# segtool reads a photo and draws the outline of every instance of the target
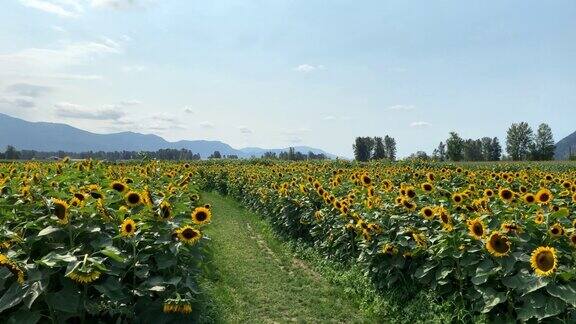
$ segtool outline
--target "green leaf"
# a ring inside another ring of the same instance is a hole
[[[116,247],[112,246],[107,246],[100,252],[104,255],[116,261],[121,263],[125,262],[125,258],[122,254]]]
[[[576,308],[576,289],[574,283],[569,284],[563,285],[551,284],[546,287],[547,292],[551,295],[560,299]]]
[[[26,291],[22,289],[20,285],[15,281],[10,287],[4,294],[0,299],[0,313],[1,313],[10,308],[20,303],[24,298],[26,294]]]
[[[61,230],[61,228],[52,226],[48,226],[40,231],[37,236],[43,236],[48,235]]]
[[[8,319],[7,323],[12,324],[35,324],[39,321],[41,317],[41,313],[38,311],[34,312],[28,311],[30,310],[21,309],[15,313]]]
[[[44,256],[41,260],[37,261],[40,264],[44,265],[48,267],[54,267],[58,265],[67,264],[69,263],[77,260],[75,256],[71,255],[70,253],[64,254],[57,254],[54,252],[50,252],[50,253]]]
[[[27,291],[25,299],[25,306],[29,309],[31,309],[32,305],[37,298],[45,291],[45,287],[41,281],[36,281],[31,284]]]

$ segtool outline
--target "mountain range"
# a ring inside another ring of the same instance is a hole
[[[69,152],[104,151],[108,152],[115,151],[155,151],[161,149],[186,149],[199,154],[203,158],[210,156],[214,151],[218,151],[223,155],[236,155],[241,158],[258,157],[269,151],[277,153],[289,150],[288,148],[274,149],[268,149],[253,147],[236,149],[227,144],[220,141],[194,140],[185,140],[174,142],[170,142],[157,135],[131,132],[124,132],[108,134],[98,134],[79,129],[66,124],[42,122],[30,122],[0,113],[0,149],[10,145],[20,150],[32,150],[48,152],[64,151]],[[336,157],[322,150],[305,146],[294,146],[295,151],[306,154],[310,151],[316,154],[322,153],[331,158]]]
[[[561,140],[556,144],[555,157],[556,160],[568,159],[570,155],[571,152],[573,154],[571,155],[576,155],[576,131]]]

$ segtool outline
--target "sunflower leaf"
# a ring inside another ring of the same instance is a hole
[[[547,292],[551,294],[552,296],[556,297],[573,306],[576,307],[576,288],[573,282],[569,284],[563,285],[551,284],[546,287]]]

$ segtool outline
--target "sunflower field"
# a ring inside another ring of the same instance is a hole
[[[0,322],[24,323],[47,322],[132,322],[155,323],[184,321],[196,316],[194,306],[198,293],[197,277],[202,270],[207,247],[202,228],[210,222],[212,216],[210,206],[201,204],[199,192],[192,180],[193,173],[189,164],[146,161],[141,163],[113,164],[89,160],[75,161],[66,159],[56,162],[0,163]]]
[[[576,168],[574,164],[548,163],[437,164],[416,162],[391,164],[381,163],[358,164],[340,161],[299,163],[253,161],[204,163],[197,166],[198,182],[203,189],[216,190],[234,197],[266,217],[282,236],[312,247],[329,259],[360,264],[376,287],[383,292],[392,287],[418,287],[433,290],[439,300],[450,298],[475,314],[484,314],[490,318],[526,321],[547,319],[574,322],[576,317]]]

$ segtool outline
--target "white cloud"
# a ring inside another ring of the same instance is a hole
[[[389,107],[385,109],[387,110],[394,111],[411,111],[415,109],[416,108],[412,105],[394,105]]]
[[[24,83],[16,83],[18,84],[13,84],[7,87],[6,90],[8,93],[12,93],[20,96],[29,97],[39,97],[51,91],[51,88],[49,87],[39,85]]]
[[[121,101],[119,104],[123,106],[129,106],[140,105],[142,102],[138,100],[136,100],[132,99],[134,100],[129,100]]]
[[[254,132],[251,129],[245,126],[239,126],[238,128],[242,134],[251,134]]]
[[[51,26],[52,29],[57,32],[62,33],[66,33],[67,31],[67,30],[60,26],[59,26],[53,25],[55,26]]]
[[[325,66],[321,65],[314,65],[306,64],[302,64],[294,68],[295,71],[304,73],[308,73],[313,72],[319,70],[323,70]]]
[[[56,48],[32,48],[24,49],[15,53],[0,55],[0,70],[18,72],[26,74],[42,72],[48,71],[55,72],[62,68],[88,63],[100,56],[111,54],[118,54],[122,52],[121,47],[116,43],[107,41],[103,42],[86,42],[64,43]]]
[[[98,9],[104,9],[123,10],[138,9],[146,7],[151,1],[139,0],[91,0],[91,6]]]
[[[338,119],[334,116],[326,116],[322,119],[328,121],[330,121]]]
[[[2,106],[10,108],[31,108],[35,107],[35,102],[28,99],[16,98],[0,97],[0,106]]]
[[[412,122],[410,125],[410,127],[418,128],[427,127],[431,125],[430,123],[422,121],[418,121],[416,122]]]
[[[207,129],[211,129],[215,127],[216,126],[212,123],[208,121],[204,121],[198,124],[200,125],[200,126]]]
[[[78,1],[74,0],[20,0],[20,3],[25,6],[63,17],[68,18],[78,18],[83,11],[82,7]]]
[[[189,107],[185,107],[183,110],[185,113],[190,114],[194,114],[196,113],[193,109]]]
[[[117,120],[125,116],[125,113],[115,108],[106,107],[99,109],[92,109],[79,105],[71,103],[65,102],[61,102],[54,105],[55,109],[55,114],[60,117],[67,118],[78,119],[101,120]]]

